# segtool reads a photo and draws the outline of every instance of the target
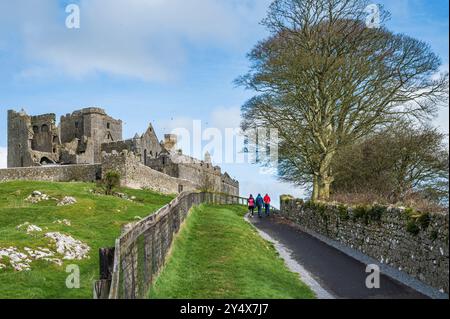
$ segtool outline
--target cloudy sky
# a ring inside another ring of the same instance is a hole
[[[235,87],[232,80],[246,72],[248,65],[246,54],[256,42],[266,36],[265,30],[259,25],[271,0],[36,0],[0,0],[0,167],[6,166],[6,110],[23,108],[30,114],[54,112],[58,116],[86,106],[102,106],[111,116],[124,119],[124,138],[132,137],[137,132],[142,133],[151,121],[160,135],[178,127],[192,128],[192,120],[201,120],[203,129],[213,127],[221,129],[239,126],[240,107],[252,93]],[[389,0],[380,2],[393,14],[388,25],[392,30],[410,35],[425,41],[441,56],[444,70],[448,70],[449,57],[448,40],[448,0]],[[222,166],[241,182],[242,194],[271,192],[274,198],[284,193],[302,196],[302,190],[276,181],[274,177],[260,174],[258,167],[248,164],[227,164]],[[67,4],[79,4],[81,15],[81,29],[67,29],[65,25]],[[448,109],[443,109],[434,123],[448,133]]]

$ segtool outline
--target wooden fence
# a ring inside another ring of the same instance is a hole
[[[150,287],[162,268],[173,242],[174,236],[180,230],[180,226],[186,218],[191,208],[200,204],[247,205],[247,199],[233,195],[199,192],[186,192],[181,194],[170,203],[160,209],[155,213],[143,219],[137,223],[116,240],[115,247],[110,249],[106,248],[100,250],[100,279],[94,283],[94,299],[139,299],[146,298]]]

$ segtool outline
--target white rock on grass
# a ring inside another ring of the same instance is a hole
[[[35,225],[28,223],[30,222],[26,222],[16,227],[17,230],[20,230],[26,227],[26,230],[27,234],[30,234],[34,232],[42,232],[42,228],[39,227]]]
[[[0,260],[2,260],[4,256],[5,257],[9,259],[11,266],[17,271],[27,271],[31,270],[30,265],[30,264],[32,260],[25,254],[21,252],[16,248],[18,247],[10,247],[5,249],[1,248],[0,249]]]
[[[63,259],[70,260],[79,260],[89,258],[88,253],[89,255],[90,247],[84,243],[71,237],[72,236],[62,234],[58,232],[53,232],[49,233],[46,233],[45,236],[53,240],[56,246],[56,250],[59,254],[63,255]]]
[[[37,203],[42,201],[46,201],[50,200],[50,197],[46,194],[43,193],[39,191],[33,191],[31,195],[30,195],[24,200],[31,203]]]
[[[65,206],[72,205],[78,202],[77,201],[74,197],[67,196],[62,199],[62,200],[58,202],[57,206]]]
[[[71,221],[66,219],[62,219],[64,220],[57,220],[52,223],[60,224],[63,224],[67,226],[71,226]]]
[[[44,260],[49,262],[54,263],[60,266],[62,266],[62,260],[54,257],[55,253],[47,248],[38,247],[37,249],[31,249],[27,247],[23,248],[28,254],[29,256],[35,260]]]

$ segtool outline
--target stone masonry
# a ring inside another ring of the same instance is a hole
[[[426,284],[448,294],[449,286],[449,213],[421,214],[400,208],[375,206],[369,208],[355,207],[348,207],[340,205],[304,202],[296,199],[281,197],[281,215],[306,229],[342,243],[347,246],[358,250],[384,264],[405,272]]]
[[[123,174],[122,184],[131,187],[145,187],[165,193],[179,193],[187,190],[200,189],[235,195],[239,195],[239,183],[226,173],[222,174],[220,167],[211,165],[211,155],[205,154],[204,161],[183,155],[177,148],[177,135],[166,134],[160,143],[151,123],[142,135],[136,134],[132,139],[122,140],[122,121],[112,118],[102,108],[92,107],[83,109],[61,117],[59,127],[56,123],[56,114],[48,114],[33,116],[28,115],[23,111],[17,112],[13,110],[8,110],[8,170],[0,170],[0,181],[23,179],[37,180],[41,174],[43,180],[66,181],[74,176],[79,176],[77,165],[81,165],[80,171],[86,170],[87,165],[99,165],[101,171],[89,172],[86,178],[80,176],[78,180],[82,181],[98,179],[109,170],[117,170]],[[63,166],[72,166],[64,170]]]

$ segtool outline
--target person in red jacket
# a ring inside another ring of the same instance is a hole
[[[254,215],[255,201],[253,195],[250,195],[249,199],[248,197],[248,203],[249,213],[251,213],[251,217],[255,216]]]
[[[266,216],[269,216],[270,214],[270,207],[271,199],[267,193],[264,198],[264,203]]]

